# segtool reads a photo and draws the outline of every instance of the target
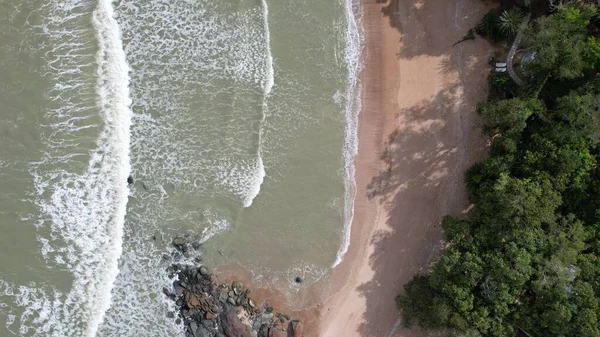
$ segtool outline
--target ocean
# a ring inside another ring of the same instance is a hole
[[[0,148],[0,336],[180,336],[183,328],[166,315],[175,307],[160,291],[173,281],[165,270],[171,263],[198,260],[215,270],[235,266],[251,271],[254,280],[291,292],[326,280],[331,270],[341,261],[348,247],[354,196],[354,156],[357,152],[358,113],[360,109],[361,31],[356,0],[226,0],[222,1],[192,0],[115,1],[105,0],[2,0],[0,8]],[[181,255],[170,244],[175,236],[185,236],[194,241],[194,253]]]

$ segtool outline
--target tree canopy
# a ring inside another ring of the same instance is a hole
[[[525,333],[531,337],[551,336],[582,337],[600,336],[600,178],[598,137],[600,130],[597,119],[599,98],[599,42],[588,32],[588,25],[595,11],[573,5],[558,8],[554,15],[537,19],[528,33],[528,43],[537,51],[532,69],[533,75],[552,78],[564,94],[558,96],[548,85],[532,95],[525,90],[516,97],[485,102],[479,107],[484,129],[493,140],[489,158],[471,167],[466,174],[466,181],[474,207],[466,219],[446,217],[442,223],[448,247],[427,273],[415,275],[396,300],[406,327],[417,326],[429,329],[448,329],[462,335],[504,337]]]

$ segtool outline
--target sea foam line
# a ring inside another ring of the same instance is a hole
[[[123,232],[128,196],[128,189],[125,182],[131,170],[129,153],[130,141],[130,129],[132,114],[130,107],[131,103],[129,92],[129,69],[123,47],[120,29],[115,19],[111,0],[100,0],[96,9],[93,14],[93,24],[96,30],[99,48],[97,53],[98,73],[97,85],[98,91],[98,100],[106,125],[101,141],[105,141],[110,152],[113,157],[108,168],[115,191],[115,206],[113,216],[107,221],[112,223],[112,242],[104,247],[103,253],[106,262],[104,271],[99,276],[103,278],[96,290],[97,302],[90,318],[87,328],[86,335],[91,337],[95,336],[107,310],[111,304],[111,292],[118,273],[118,261],[122,253]],[[100,157],[107,156],[105,151]]]
[[[268,6],[266,0],[262,0],[263,16],[263,25],[265,32],[265,48],[267,57],[266,60],[266,77],[263,81],[263,98],[261,119],[259,124],[258,137],[257,158],[255,180],[250,192],[244,201],[244,207],[250,207],[253,201],[259,193],[266,174],[264,167],[262,156],[262,143],[263,125],[266,118],[267,103],[267,99],[271,92],[274,84],[274,74],[273,59],[270,44],[270,33],[268,19]]]
[[[342,262],[344,256],[347,252],[350,244],[352,225],[354,214],[354,204],[356,193],[355,172],[354,159],[358,152],[358,131],[359,115],[361,108],[361,90],[359,80],[359,75],[362,69],[361,54],[363,43],[363,33],[361,19],[361,10],[359,0],[344,0],[344,5],[346,14],[347,26],[345,37],[346,43],[345,54],[345,58],[348,74],[348,81],[346,91],[345,114],[344,147],[343,145],[344,177],[345,194],[344,197],[344,223],[342,243],[337,253],[336,259],[332,266],[333,269]]]

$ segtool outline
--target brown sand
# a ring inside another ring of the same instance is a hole
[[[489,69],[487,60],[493,49],[481,38],[452,46],[476,24],[489,8],[480,0],[390,0],[382,4],[375,0],[363,0],[366,35],[363,105],[359,133],[359,152],[356,162],[357,195],[350,249],[343,262],[334,272],[329,298],[322,308],[320,337],[423,336],[427,332],[402,330],[394,301],[406,282],[418,271],[424,271],[440,252],[442,235],[439,223],[445,214],[460,215],[468,207],[463,178],[465,170],[484,156],[486,140],[482,137],[475,108],[477,103],[485,99]]]

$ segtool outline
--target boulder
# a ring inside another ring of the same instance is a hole
[[[232,289],[235,293],[235,295],[238,295],[242,293],[244,287],[242,283],[238,281],[233,281],[231,287]]]
[[[227,300],[228,299],[227,294],[220,294],[218,299],[219,299],[220,302],[224,304]]]
[[[271,327],[269,330],[269,332],[268,337],[287,337],[285,332],[280,330],[275,327]]]
[[[186,301],[188,308],[194,308],[200,305],[200,302],[198,298],[195,294],[188,293],[187,295],[186,293]]]
[[[199,272],[200,270],[201,275],[206,276],[210,273],[209,272],[207,268],[203,266],[201,266]]]
[[[258,329],[258,337],[269,337],[269,328],[270,328],[268,324],[262,324]]]
[[[303,330],[303,326],[301,322],[297,320],[292,320],[289,325],[288,328],[288,337],[302,337]]]
[[[195,321],[191,321],[189,325],[189,332],[191,332],[193,336],[195,336],[197,335],[198,325]]]
[[[195,337],[211,337],[215,335],[211,333],[210,332],[206,327],[201,325],[201,326],[198,327],[197,334],[196,333]]]
[[[234,308],[235,307],[227,306],[221,315],[221,320],[223,331],[226,337],[252,337],[252,334],[248,331],[247,326],[240,321]]]
[[[181,237],[175,237],[172,242],[173,245],[177,248],[182,248],[180,247],[185,246],[186,242],[187,242],[185,238]]]
[[[183,294],[186,290],[185,288],[179,285],[175,287],[175,294],[178,296],[182,296]]]

